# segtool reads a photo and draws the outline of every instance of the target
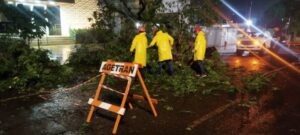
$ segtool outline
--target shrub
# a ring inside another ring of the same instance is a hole
[[[111,41],[115,35],[111,31],[103,29],[98,29],[92,28],[90,29],[75,29],[71,30],[71,37],[73,37],[75,39],[76,43],[81,44],[101,43],[105,43]]]
[[[110,59],[114,61],[131,61],[132,59],[130,55],[129,49],[129,45],[127,45],[121,44],[115,41],[110,42],[101,44],[90,44],[82,45],[78,47],[76,52],[72,53],[69,59],[68,60],[68,66],[72,67],[76,73],[80,74],[83,73],[83,74],[88,73],[94,73],[98,72],[101,62]]]
[[[0,81],[0,85],[1,91],[13,90],[17,90],[19,92],[24,91],[28,91],[37,90],[41,88],[52,88],[57,87],[58,84],[62,84],[65,82],[66,78],[71,72],[71,70],[65,66],[61,66],[57,61],[51,61],[48,57],[48,51],[42,50],[36,50],[31,48],[22,41],[15,40],[9,39],[2,39],[0,45],[0,63],[2,64],[0,68],[0,74],[1,78]]]
[[[208,72],[208,76],[204,78],[197,77],[195,71],[192,70],[191,67],[179,61],[174,61],[173,63],[175,70],[175,75],[171,76],[165,74],[159,75],[154,75],[150,73],[146,74],[146,78],[148,85],[151,89],[170,90],[176,95],[180,95],[180,96],[188,94],[195,93],[209,94],[215,91],[235,92],[236,88],[231,84],[230,76],[227,72],[227,68],[225,64],[220,60],[220,55],[216,51],[212,53],[211,58],[205,60],[205,66]],[[157,70],[157,64],[150,60],[152,73]]]

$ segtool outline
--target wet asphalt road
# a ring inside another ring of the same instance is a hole
[[[300,73],[299,73],[283,64],[269,55],[262,57],[258,57],[254,55],[244,57],[232,55],[226,56],[226,55],[222,57],[233,69],[242,66],[248,73],[259,72],[269,72],[275,71],[276,75],[264,91],[259,96],[247,95],[253,99],[249,99],[250,107],[246,109],[242,109],[236,106],[226,110],[225,112],[206,123],[208,127],[215,127],[212,129],[203,131],[197,131],[206,134],[234,134],[249,135],[247,134],[256,135],[260,134],[275,135],[293,135],[300,134],[300,101],[299,97],[300,93]],[[300,69],[299,61],[294,57],[286,54],[279,55],[290,63],[298,63],[294,66],[299,69]],[[217,120],[222,122],[215,123]]]

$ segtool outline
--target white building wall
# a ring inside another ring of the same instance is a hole
[[[207,42],[207,47],[216,47],[219,52],[224,53],[234,53],[236,50],[237,32],[237,30],[233,27],[228,27],[230,26],[224,27],[218,25],[214,25],[216,26],[206,27],[205,30]]]
[[[98,11],[99,9],[99,7],[97,5],[97,0],[75,0],[75,3],[61,3],[59,4],[60,8],[61,18],[62,36],[70,36],[70,30],[73,29],[78,29],[87,28],[91,27],[92,22],[90,22],[89,23],[88,18],[93,18],[92,16],[94,11]]]

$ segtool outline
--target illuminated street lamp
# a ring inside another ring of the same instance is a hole
[[[247,21],[246,19],[247,31],[247,32],[251,32],[251,31],[250,27],[254,25],[253,24],[252,20],[248,19]]]
[[[138,28],[142,25],[141,24],[140,22],[136,22],[135,24],[136,28]]]
[[[247,20],[246,23],[247,26],[249,26],[253,25],[253,21],[251,20]]]

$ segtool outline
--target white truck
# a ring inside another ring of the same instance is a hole
[[[237,43],[236,41],[237,48],[237,52],[236,50],[237,55],[242,55],[245,51],[252,52],[256,52],[260,55],[264,55],[266,52],[264,48],[270,48],[271,46],[271,34],[268,32],[263,33],[251,32],[239,32],[237,35]]]

